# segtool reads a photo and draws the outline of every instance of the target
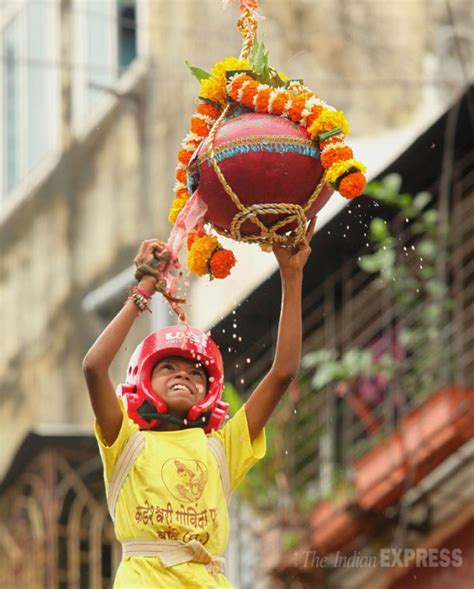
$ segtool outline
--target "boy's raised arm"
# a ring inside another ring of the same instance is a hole
[[[250,437],[252,441],[256,438],[269,419],[281,398],[297,375],[300,363],[302,340],[302,312],[301,305],[302,291],[303,269],[311,251],[309,243],[314,233],[316,218],[313,218],[307,229],[306,236],[298,250],[294,251],[275,245],[273,250],[279,264],[282,287],[282,301],[275,355],[272,367],[250,396],[245,405]]]
[[[113,384],[109,375],[109,367],[124,341],[130,329],[140,312],[133,301],[129,300],[104,330],[87,353],[83,361],[83,370],[93,410],[105,441],[110,445],[115,441],[120,430],[122,420],[122,416]],[[154,250],[161,249],[162,243],[155,239],[143,242],[135,260],[136,265],[146,263],[153,259]],[[153,276],[144,276],[138,286],[151,295],[155,292],[156,280]]]

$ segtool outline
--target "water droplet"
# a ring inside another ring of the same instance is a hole
[[[251,359],[250,358],[246,358],[247,365],[248,364],[252,363],[251,362]]]
[[[285,450],[285,455],[288,455],[288,450]]]
[[[240,381],[241,384],[244,384],[245,383],[245,379],[243,378],[241,378]]]

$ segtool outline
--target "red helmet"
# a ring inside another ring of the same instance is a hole
[[[170,326],[154,332],[147,337],[138,345],[131,358],[128,366],[125,384],[118,385],[117,393],[124,399],[129,417],[138,424],[141,429],[155,429],[163,419],[187,427],[201,427],[207,432],[218,429],[222,424],[227,414],[229,405],[221,400],[224,380],[222,356],[216,344],[208,335],[197,329],[186,326]],[[151,383],[152,370],[159,360],[168,356],[177,356],[201,362],[207,371],[208,381],[208,390],[204,399],[190,408],[185,420],[168,415],[167,404],[152,390]]]

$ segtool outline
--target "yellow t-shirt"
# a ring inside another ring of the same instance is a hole
[[[229,531],[229,516],[217,462],[207,445],[207,436],[201,427],[170,432],[143,431],[146,444],[124,482],[117,501],[115,515],[115,534],[120,542],[135,539],[165,539],[186,541],[197,539],[214,555],[223,555],[227,544]],[[210,574],[203,564],[188,562],[168,568],[163,567],[158,557],[127,557],[122,560],[116,574],[114,589],[186,588],[191,589],[231,588],[230,584],[223,574]],[[218,438],[223,446],[229,469],[232,491],[251,467],[265,455],[266,447],[264,431],[251,443],[245,410],[243,406],[220,430],[208,435]],[[110,447],[105,443],[97,423],[95,431],[104,468],[104,477],[107,494],[114,467],[128,440],[138,427],[128,416],[121,402],[123,417],[121,428],[116,441]]]

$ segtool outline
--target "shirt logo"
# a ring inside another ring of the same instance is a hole
[[[165,461],[162,467],[162,479],[164,484],[171,495],[180,501],[189,502],[194,502],[200,499],[202,495],[208,479],[207,468],[203,462],[196,460],[172,458]]]

